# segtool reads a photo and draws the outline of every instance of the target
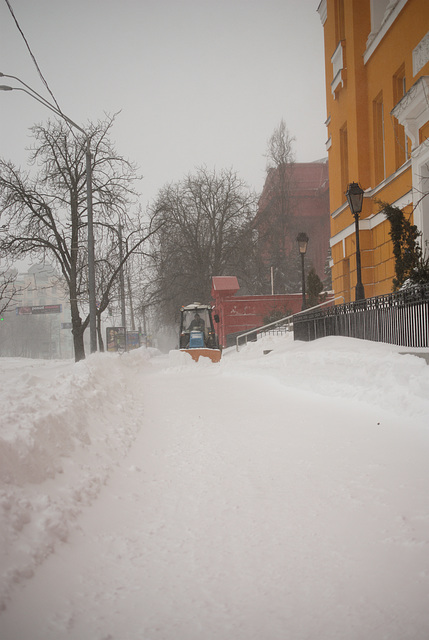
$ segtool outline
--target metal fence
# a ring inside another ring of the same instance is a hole
[[[256,341],[259,336],[263,336],[268,334],[275,335],[285,334],[286,333],[293,330],[293,320],[307,311],[301,311],[296,314],[293,314],[265,325],[253,329],[244,333],[239,333],[234,335],[237,352],[241,344],[242,345],[247,344],[248,341]],[[311,308],[310,311],[322,308],[328,305],[333,305],[338,300],[344,300],[343,295],[336,298],[331,298]]]
[[[429,347],[429,285],[411,287],[399,292],[344,304],[322,310],[309,312],[294,316],[294,340],[310,341],[331,335],[352,337],[410,347]]]

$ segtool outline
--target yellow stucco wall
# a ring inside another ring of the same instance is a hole
[[[412,183],[411,162],[397,149],[400,142],[397,123],[391,112],[398,101],[398,92],[402,85],[402,73],[405,78],[405,92],[423,75],[429,75],[429,62],[413,76],[413,50],[429,32],[429,0],[408,0],[376,46],[366,49],[371,30],[371,0],[343,0],[344,12],[344,29],[341,47],[343,58],[342,80],[333,96],[331,86],[334,76],[331,58],[339,45],[336,12],[342,0],[327,0],[324,28],[327,114],[328,118],[330,200],[333,285],[336,295],[343,295],[348,299],[354,299],[353,289],[356,283],[355,233],[353,216],[346,204],[345,185],[357,181],[366,192],[361,217],[360,243],[361,247],[362,279],[367,297],[391,292],[394,273],[394,263],[388,221],[378,214],[381,207],[378,201],[393,204],[399,202],[402,206],[411,199]],[[429,137],[429,122],[420,129],[420,141]],[[380,113],[382,113],[384,140],[380,141]]]

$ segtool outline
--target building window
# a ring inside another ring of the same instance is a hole
[[[383,96],[382,91],[373,102],[373,117],[374,139],[374,152],[375,184],[378,184],[384,180],[386,176],[385,159],[384,119]]]
[[[345,78],[343,70],[344,70],[346,65],[345,54],[345,33],[344,10],[344,0],[335,0],[334,8],[335,16],[335,35],[337,46],[331,58],[333,79],[331,83],[331,91],[334,98],[336,100],[338,91],[344,86]]]
[[[408,143],[405,133],[404,127],[394,118],[395,151],[395,155],[396,169],[397,169],[408,160],[409,156]],[[394,105],[398,104],[405,94],[406,92],[405,67],[403,64],[393,77],[393,91]]]
[[[380,29],[384,19],[389,4],[389,0],[371,0],[370,4],[371,16],[371,32],[376,34]]]
[[[340,130],[340,149],[341,183],[341,188],[342,192],[343,200],[345,200],[345,194],[347,190],[349,169],[348,171],[348,144],[347,123]]]

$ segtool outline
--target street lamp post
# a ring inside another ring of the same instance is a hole
[[[306,310],[306,297],[305,276],[304,261],[305,255],[307,251],[307,247],[309,239],[307,234],[304,232],[300,232],[297,237],[298,247],[299,245],[299,251],[301,258],[302,283],[302,310]]]
[[[359,242],[359,215],[362,210],[363,198],[364,192],[357,182],[349,183],[346,195],[351,212],[354,217],[355,223],[356,249],[356,266],[357,276],[355,291],[355,301],[365,300],[365,296],[364,287],[362,282],[361,267],[360,240]]]
[[[15,76],[4,74],[0,72],[0,77],[5,77],[14,79],[23,85],[23,87],[14,87],[6,85],[0,85],[0,90],[7,91],[22,91],[46,107],[79,131],[85,136],[86,142],[86,179],[87,201],[88,231],[88,276],[89,298],[89,307],[90,347],[91,353],[97,351],[96,317],[95,276],[95,263],[93,221],[92,194],[92,156],[90,148],[90,140],[86,131],[64,114],[60,109],[56,107],[19,78]]]

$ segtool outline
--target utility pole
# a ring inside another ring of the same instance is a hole
[[[120,267],[120,291],[121,313],[121,325],[126,329],[126,311],[125,288],[124,274],[123,261],[123,256],[122,233],[122,226],[120,223],[118,226],[119,249]]]
[[[127,278],[128,290],[129,297],[130,311],[131,330],[135,332],[135,322],[133,305],[132,296],[131,282],[130,277],[128,272]]]

